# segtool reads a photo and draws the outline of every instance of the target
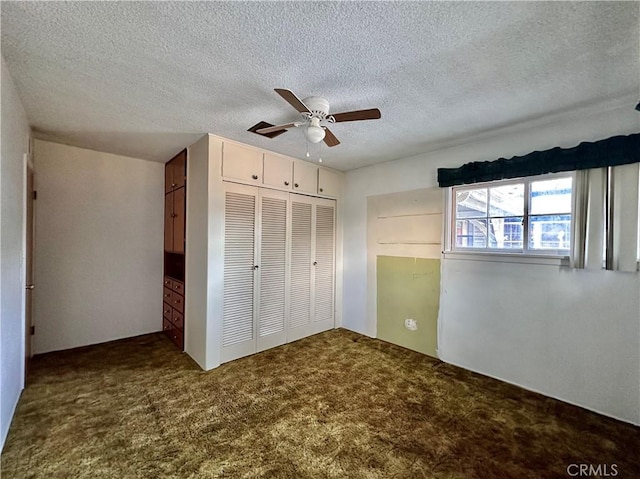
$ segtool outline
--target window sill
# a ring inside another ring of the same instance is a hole
[[[570,266],[570,261],[569,256],[562,256],[514,253],[494,252],[458,251],[444,251],[443,258],[449,260],[456,260],[475,261],[508,263],[531,264],[568,267]]]

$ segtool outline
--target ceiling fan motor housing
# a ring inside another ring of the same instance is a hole
[[[328,115],[329,111],[329,104],[328,100],[320,97],[316,97],[312,96],[302,100],[305,106],[307,106],[311,113],[311,115],[323,119]]]

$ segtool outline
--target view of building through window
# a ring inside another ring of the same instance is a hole
[[[468,248],[497,250],[557,252],[565,254],[570,250],[572,214],[572,186],[573,180],[571,176],[538,179],[512,180],[492,183],[486,186],[460,187],[453,188],[455,202],[454,237],[453,248],[462,249]]]

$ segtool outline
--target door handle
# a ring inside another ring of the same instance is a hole
[[[28,290],[33,290],[35,287],[35,285],[33,284],[29,284],[24,287]]]

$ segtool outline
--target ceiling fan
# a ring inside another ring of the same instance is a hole
[[[328,124],[350,121],[378,119],[382,117],[378,108],[371,109],[351,111],[334,114],[329,114],[329,101],[323,98],[313,96],[300,100],[292,91],[285,89],[274,89],[278,94],[302,115],[302,120],[280,125],[272,125],[266,122],[260,122],[247,130],[271,138],[286,132],[289,128],[305,127],[304,133],[308,141],[312,143],[318,143],[324,140],[325,144],[330,147],[336,146],[341,143],[328,128]]]

